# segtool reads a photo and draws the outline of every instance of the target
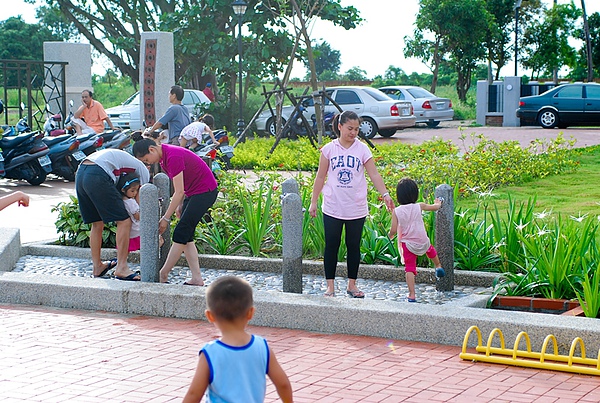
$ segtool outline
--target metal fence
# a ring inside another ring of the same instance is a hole
[[[67,110],[66,97],[65,67],[68,62],[53,62],[22,60],[6,60],[0,59],[0,83],[2,87],[2,97],[5,107],[3,119],[4,124],[9,124],[9,116],[17,114],[19,119],[25,116],[32,129],[39,130],[43,127],[46,105],[52,105],[56,110],[52,110],[53,114],[58,113],[66,117],[65,111]],[[24,110],[20,105],[24,104]]]

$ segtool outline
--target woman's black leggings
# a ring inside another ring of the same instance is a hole
[[[345,240],[347,248],[347,257],[348,279],[357,279],[360,260],[360,245],[363,227],[364,227],[365,217],[352,220],[345,220],[334,218],[325,214],[323,216],[324,225],[325,243],[324,259],[325,279],[335,279],[338,253],[341,241],[342,228],[345,226]]]

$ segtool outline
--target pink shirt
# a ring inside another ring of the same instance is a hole
[[[217,188],[217,182],[211,170],[201,158],[188,149],[174,145],[162,144],[162,157],[160,161],[161,167],[168,177],[172,179],[183,171],[184,192],[187,197],[208,192]]]
[[[423,255],[431,245],[424,224],[421,207],[419,204],[411,203],[412,204],[401,205],[395,208],[394,212],[398,220],[398,246],[404,242],[408,250],[419,256]]]
[[[323,198],[322,209],[323,213],[335,218],[347,220],[362,218],[368,216],[367,193],[367,185],[365,175],[364,163],[373,157],[369,147],[357,139],[348,149],[340,145],[337,139],[322,147],[321,154],[329,160],[329,168],[327,174],[327,179],[322,190]]]

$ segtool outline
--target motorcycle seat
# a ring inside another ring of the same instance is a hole
[[[3,137],[0,141],[0,148],[4,149],[5,148],[9,149],[10,148],[15,148],[29,139],[38,134],[37,132],[27,132],[29,133],[24,133],[13,136]]]
[[[54,137],[46,137],[48,136],[43,137],[43,141],[46,145],[51,146],[55,145],[72,137],[72,135],[68,134],[63,135]]]

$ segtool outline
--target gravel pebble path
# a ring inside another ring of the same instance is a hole
[[[90,260],[71,258],[26,255],[19,259],[13,271],[39,274],[87,277],[92,277],[92,264]],[[266,291],[282,291],[282,274],[273,273],[226,270],[202,269],[202,274],[206,284],[210,283],[220,276],[227,275],[233,275],[243,278],[249,282],[255,290]],[[455,290],[448,292],[438,292],[433,284],[419,284],[417,276],[416,292],[417,302],[438,305],[472,294],[491,294],[490,288],[455,285]],[[365,294],[367,299],[398,301],[406,301],[408,290],[406,283],[380,280],[364,279],[358,278],[358,286]],[[325,279],[321,276],[305,274],[303,278],[303,294],[322,295],[326,289]],[[183,284],[186,279],[191,278],[188,267],[176,266],[170,274],[169,283]],[[345,291],[347,282],[345,278],[339,277],[335,279],[336,287],[336,298],[348,298]],[[140,269],[139,264],[130,264],[130,268],[135,271]]]

